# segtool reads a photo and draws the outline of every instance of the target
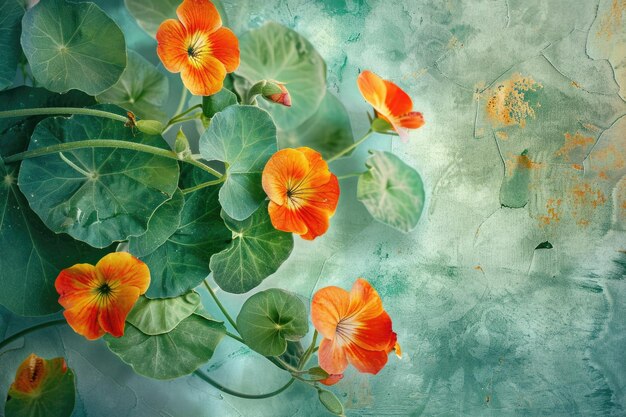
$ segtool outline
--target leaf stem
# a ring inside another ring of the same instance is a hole
[[[0,118],[19,117],[25,116],[44,115],[67,114],[74,114],[87,115],[112,119],[123,122],[127,122],[129,118],[117,114],[105,111],[87,108],[59,107],[51,107],[47,108],[35,108],[0,111]]]
[[[22,330],[14,334],[0,342],[0,349],[4,348],[5,346],[18,339],[32,332],[49,327],[56,325],[63,324],[67,323],[65,318],[61,319],[57,319],[42,323]]]
[[[166,128],[176,123],[182,122],[187,120],[191,120],[197,118],[201,113],[192,117],[186,118],[182,117],[188,114],[194,110],[203,107],[200,103],[189,108],[184,111],[180,112],[171,118],[166,125]]]
[[[218,298],[216,294],[213,290],[209,284],[206,279],[203,282],[209,293],[225,317],[237,332],[238,332],[237,324],[236,323],[232,318],[221,302]],[[241,338],[241,342],[245,344],[242,339]]]
[[[186,103],[188,95],[189,92],[187,88],[183,88],[183,92],[182,92],[180,100],[175,113],[178,114],[181,112],[184,107],[184,106]]]
[[[226,335],[239,342],[243,344],[245,344],[245,341],[240,337],[234,334],[227,331],[226,330]]]
[[[200,370],[197,370],[193,372],[198,377],[216,388],[221,391],[230,395],[246,399],[262,399],[267,398],[278,395],[287,389],[295,382],[295,378],[292,377],[286,384],[274,391],[264,394],[247,394],[238,392],[228,388],[224,386],[210,377]]]
[[[316,344],[318,335],[318,331],[316,330],[315,329],[312,339],[311,343],[301,358],[297,369],[302,370],[306,365],[306,364],[315,350],[313,349],[316,349]]]
[[[184,189],[181,190],[183,194],[188,194],[204,188],[222,183],[226,180],[227,176],[227,174],[223,174],[222,177],[215,180],[205,182],[195,186]]]
[[[355,177],[359,176],[368,171],[363,171],[365,172],[356,172],[347,174],[340,176],[337,177],[339,181],[340,180]]]
[[[173,151],[152,146],[139,143],[119,140],[107,139],[90,139],[84,140],[57,144],[27,151],[18,153],[4,158],[4,163],[9,163],[66,151],[88,148],[116,148],[127,149],[151,154],[175,160],[180,160],[177,154]],[[218,178],[222,177],[221,173],[198,161],[193,159],[184,159],[183,161],[206,171]]]
[[[374,132],[370,129],[363,137],[333,156],[326,161],[329,163],[338,159],[357,147],[367,139],[367,138]]]

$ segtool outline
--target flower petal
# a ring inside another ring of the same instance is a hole
[[[126,319],[129,313],[138,299],[140,294],[139,289],[133,286],[119,286],[112,291],[108,298],[106,303],[101,307],[98,318],[98,321],[103,330],[109,333],[115,337],[121,337],[124,333]]]
[[[331,374],[326,378],[325,379],[318,381],[321,383],[328,386],[334,385],[342,379],[344,375],[342,374]]]
[[[381,298],[375,289],[371,285],[370,283],[362,278],[358,278],[355,282],[350,292],[350,314],[355,316],[359,321],[366,321],[378,317],[384,312]]]
[[[188,56],[186,44],[187,33],[181,23],[173,19],[168,19],[161,24],[157,30],[156,37],[158,43],[157,50],[157,54],[167,70],[175,73],[180,72],[182,67],[188,63]]]
[[[275,229],[287,232],[294,233],[301,235],[307,233],[308,229],[305,223],[303,222],[299,212],[290,208],[286,205],[279,205],[270,200],[268,207],[268,211],[272,224]]]
[[[289,148],[278,151],[274,154],[265,165],[262,175],[262,185],[264,190],[272,202],[281,205],[285,204],[287,197],[287,191],[290,186],[301,181],[307,174],[309,170],[309,164],[305,154],[294,149]]]
[[[327,163],[323,159],[320,153],[308,147],[300,147],[295,150],[303,154],[308,162],[308,171],[306,175],[296,187],[296,190],[305,190],[320,187],[328,183],[331,178],[332,174],[329,169]]]
[[[355,326],[349,337],[351,341],[363,348],[369,350],[384,350],[389,352],[389,346],[394,346],[396,342],[396,338],[395,334],[392,330],[392,323],[388,313],[384,312],[377,317],[366,320],[358,321],[357,317],[352,318],[351,321]]]
[[[98,296],[92,291],[84,291],[76,293],[71,296],[66,296],[66,300],[71,302],[71,307],[67,307],[63,314],[71,328],[77,333],[84,336],[89,340],[94,340],[100,338],[105,332],[101,327],[98,321],[99,310],[98,301]],[[61,299],[58,301],[61,303]]]
[[[410,112],[405,114],[397,119],[398,124],[403,127],[409,129],[416,129],[422,127],[425,123],[422,113],[418,112]]]
[[[412,111],[413,106],[412,101],[408,94],[391,81],[383,80],[386,87],[385,105],[388,110],[390,115],[397,118],[398,117],[406,114]]]
[[[327,339],[334,339],[337,325],[341,319],[347,316],[350,304],[348,291],[335,286],[330,286],[318,290],[313,297],[311,309],[311,319],[314,326],[322,336]]]
[[[89,264],[77,264],[73,266],[65,269],[60,272],[55,282],[55,288],[61,297],[59,301],[63,307],[71,307],[71,305],[67,306],[62,301],[67,294],[72,294],[78,291],[82,291],[94,289],[98,287],[102,280],[94,266]]]
[[[334,215],[338,201],[340,192],[338,178],[332,173],[330,179],[327,184],[299,197],[305,200],[305,205],[297,211],[307,228],[307,233],[300,236],[304,239],[312,240],[326,232],[329,226],[329,219]]]
[[[186,28],[188,32],[193,33],[197,31],[212,32],[222,26],[222,22],[219,13],[213,3],[208,0],[184,0],[182,4],[177,9],[177,15],[179,19]]]
[[[96,268],[107,283],[112,283],[111,287],[117,289],[116,283],[119,283],[120,287],[132,286],[138,288],[141,295],[146,292],[150,283],[150,272],[148,267],[145,263],[126,252],[115,252],[106,255],[96,264]]]
[[[387,362],[388,358],[387,352],[383,350],[379,351],[366,350],[355,344],[344,344],[344,350],[349,362],[360,372],[365,373],[376,374],[384,367]]]
[[[361,93],[367,102],[373,106],[375,110],[386,115],[385,107],[386,87],[384,80],[377,75],[371,72],[366,70],[359,75],[357,79],[357,84]]]
[[[229,29],[223,27],[209,35],[209,40],[211,47],[211,54],[223,64],[227,73],[233,72],[238,68],[240,61],[239,41],[233,32]]]
[[[218,60],[207,54],[190,62],[190,65],[183,66],[181,70],[181,77],[184,84],[192,94],[206,96],[214,94],[218,92],[222,89],[224,79],[226,75],[226,71],[224,65]]]
[[[318,360],[320,367],[330,374],[342,374],[349,364],[346,355],[346,353],[341,345],[337,342],[324,338],[320,344],[318,354]]]

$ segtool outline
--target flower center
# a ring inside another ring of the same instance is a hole
[[[350,318],[342,318],[338,323],[336,327],[336,335],[340,341],[345,342],[350,342],[353,333],[357,327],[358,329],[358,324],[354,323]]]
[[[186,52],[187,55],[192,64],[200,65],[202,61],[206,54],[210,54],[211,50],[210,44],[206,35],[200,32],[196,32],[188,38]]]
[[[108,283],[102,283],[97,289],[97,293],[98,291],[99,295],[105,296],[109,295],[112,291],[112,289],[109,285]]]

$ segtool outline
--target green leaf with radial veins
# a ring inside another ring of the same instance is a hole
[[[26,359],[31,367],[23,370],[31,375],[31,381],[42,375],[40,380],[31,392],[25,392],[12,384],[9,390],[7,401],[5,405],[4,412],[7,417],[68,417],[73,414],[76,393],[74,372],[67,367],[64,358],[55,358],[48,360],[32,356]],[[30,360],[44,361],[38,363]],[[23,385],[25,380],[21,379]]]
[[[287,350],[287,341],[295,341],[300,339],[308,333],[308,318],[306,306],[297,296],[280,289],[269,289],[252,295],[243,305],[237,319],[237,327],[242,337],[248,346],[259,353],[266,356],[280,356]]]
[[[228,248],[223,251],[212,256],[210,266],[215,281],[224,291],[235,293],[244,293],[256,287],[267,277],[274,273],[289,256],[293,247],[293,234],[276,230],[272,225],[268,212],[268,203],[264,202],[250,218],[240,221],[230,218],[226,213],[222,212],[222,216],[227,227],[232,231],[233,240]]]
[[[260,106],[268,110],[279,128],[286,130],[295,128],[311,117],[316,111],[326,93],[326,66],[323,59],[310,43],[302,36],[296,32],[277,23],[270,22],[257,29],[251,30],[240,37],[241,64],[236,74],[245,78],[252,84],[262,80],[274,80],[285,83],[291,97],[292,107],[287,107],[268,102],[260,101]]]
[[[21,53],[20,37],[21,29],[21,21],[25,10],[23,1],[19,0],[4,0],[0,5],[0,45],[2,45],[2,58],[0,61],[0,90],[12,85],[15,77],[17,68]]]
[[[124,336],[117,338],[107,334],[104,338],[110,350],[132,367],[138,374],[157,379],[171,379],[190,374],[197,369],[211,358],[217,346],[225,334],[226,329],[223,323],[209,319],[199,314],[194,313],[181,321],[172,331],[156,335],[147,335],[131,324],[127,323]]]
[[[162,110],[169,95],[169,85],[167,77],[149,62],[136,52],[128,51],[128,64],[121,77],[116,84],[96,97],[98,102],[114,104],[132,112],[142,119],[165,121],[168,117]]]
[[[324,159],[328,159],[354,143],[354,139],[349,116],[341,101],[334,96],[331,92],[327,92],[324,99],[315,113],[301,125],[296,128],[291,130],[278,132],[278,142],[280,149],[290,147],[294,148],[304,146],[309,147],[321,153]]]
[[[2,277],[2,289],[0,293],[0,304],[17,314],[27,316],[47,315],[62,309],[57,300],[59,296],[54,287],[54,282],[61,270],[77,263],[96,263],[108,251],[95,249],[64,234],[56,234],[49,230],[30,208],[28,202],[17,187],[17,164],[5,166],[0,158],[0,254],[0,269]]]
[[[178,164],[176,160],[143,152],[117,148],[88,148],[68,151],[24,160],[20,170],[18,184],[33,209],[51,230],[58,233],[64,232],[95,247],[106,247],[114,242],[145,233],[149,219],[160,205],[171,198],[177,188],[178,176]],[[35,150],[43,147],[89,139],[113,139],[139,143],[169,150],[167,143],[159,136],[152,136],[132,131],[119,121],[92,116],[76,115],[69,118],[60,117],[48,118],[38,124],[31,138],[29,150]],[[113,106],[97,106],[101,109],[125,115],[122,110]]]
[[[210,274],[209,263],[212,255],[221,251],[229,245],[232,235],[220,217],[220,208],[218,200],[219,185],[203,188],[185,195],[185,203],[181,216],[179,228],[160,246],[149,254],[140,258],[149,266],[151,273],[151,283],[146,295],[150,297],[173,297],[182,294],[199,285]],[[198,175],[198,180],[193,178],[199,169],[192,167],[184,167],[181,184],[185,189],[207,180],[202,174]]]
[[[144,296],[140,297],[127,317],[127,322],[133,325],[140,331],[148,335],[156,335],[170,332],[183,320],[196,311],[201,302],[199,294],[193,291],[175,298],[159,299],[149,299]]]
[[[130,237],[128,241],[128,251],[137,257],[145,256],[153,252],[166,241],[179,228],[183,208],[185,203],[184,196],[180,190],[176,190],[172,198],[159,206],[155,211],[148,221],[147,230],[143,235]]]
[[[114,21],[95,4],[90,2],[80,3],[71,3],[64,0],[46,0],[40,2],[26,12],[22,21],[22,30],[21,43],[25,54],[29,62],[33,76],[43,87],[55,92],[65,92],[71,89],[77,89],[92,95],[100,94],[115,84],[122,74],[126,66],[126,47],[123,33]]]
[[[269,158],[277,151],[276,136],[276,128],[269,114],[255,106],[231,106],[213,116],[211,124],[200,139],[200,153],[205,160],[218,160],[227,163],[227,178],[219,191],[219,200],[224,211],[232,218],[238,220],[247,219],[259,206],[267,198],[261,183],[262,171]]]
[[[396,156],[388,152],[376,151],[371,151],[372,155],[365,163],[369,170],[360,175],[357,187],[357,197],[365,206],[374,218],[403,232],[408,232],[416,226],[422,212],[425,198],[424,193],[424,186],[420,175],[413,169]]]

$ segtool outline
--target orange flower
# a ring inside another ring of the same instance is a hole
[[[157,53],[166,68],[173,73],[181,72],[182,81],[192,94],[199,95],[212,95],[221,90],[226,73],[230,73],[236,70],[239,65],[240,57],[238,40],[232,31],[222,27],[222,22],[216,7],[208,0],[185,0],[177,9],[178,20],[170,19],[163,22],[158,29],[156,36],[158,44]]]
[[[323,288],[314,295],[312,302],[311,316],[313,324],[320,334],[324,337],[319,348],[319,366],[331,375],[342,374],[350,362],[359,372],[377,374],[387,363],[388,354],[394,349],[399,354],[400,348],[397,342],[397,335],[393,332],[391,319],[383,308],[381,299],[375,289],[364,279],[358,278],[350,292],[335,286]],[[337,382],[335,377],[328,382]]]
[[[422,113],[412,111],[413,106],[411,98],[401,89],[395,84],[387,80],[384,80],[375,74],[369,71],[364,71],[358,76],[357,83],[360,91],[366,101],[374,107],[377,117],[387,121],[403,140],[408,139],[408,129],[416,129],[424,125],[424,119]]]
[[[312,240],[325,233],[329,226],[329,219],[334,215],[338,201],[340,189],[337,177],[329,171],[328,166],[319,153],[307,147],[301,147],[294,149],[284,149],[277,152],[269,159],[263,171],[262,178],[262,185],[270,200],[268,209],[272,224],[276,229],[301,235],[303,239]]]
[[[88,264],[77,264],[60,272],[55,282],[56,291],[60,294],[59,303],[65,308],[64,315],[68,323],[74,331],[90,340],[97,339],[107,332],[116,337],[124,335],[125,321],[127,316],[140,295],[146,292],[150,282],[150,273],[146,264],[128,253],[121,252],[107,254],[95,266]]]

